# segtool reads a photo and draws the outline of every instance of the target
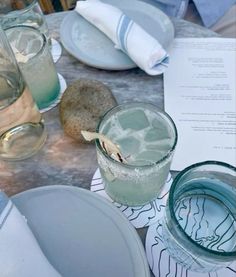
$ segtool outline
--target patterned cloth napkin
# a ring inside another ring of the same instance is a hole
[[[42,252],[34,236],[28,226],[24,217],[20,213],[9,198],[4,193],[0,191],[0,276],[3,277],[59,277],[61,276],[52,266]]]
[[[158,41],[145,31],[142,27],[137,24],[116,7],[104,3],[97,0],[88,0],[84,1],[78,1],[74,10],[105,34],[115,43],[115,47],[123,51],[142,69],[149,75],[158,75],[163,73],[169,64],[169,57]]]

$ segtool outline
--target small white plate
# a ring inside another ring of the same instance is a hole
[[[60,38],[63,45],[68,52],[85,64],[98,68],[112,70],[124,70],[136,67],[136,65],[126,54],[119,50],[115,49],[114,44],[107,36],[87,21],[75,11],[72,11],[63,19],[60,30]],[[149,33],[160,42],[165,49],[168,50],[174,38],[174,28],[172,23],[166,15],[156,7],[140,1],[126,0],[105,0],[103,1],[118,7],[127,15],[145,29]]]
[[[54,185],[33,189],[19,194],[11,198],[20,211],[26,218],[28,223],[45,255],[51,263],[63,277],[104,277],[108,276],[117,277],[149,277],[150,273],[142,243],[135,230],[121,212],[108,201],[87,190],[75,187]]]

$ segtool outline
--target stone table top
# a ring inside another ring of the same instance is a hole
[[[13,162],[8,162],[0,161],[0,189],[4,190],[10,196],[19,192],[35,187],[49,185],[66,185],[79,186],[85,188],[89,188],[90,182],[97,167],[95,148],[94,144],[88,145],[84,144],[80,144],[73,140],[64,133],[60,124],[58,108],[57,107],[48,112],[44,113],[45,124],[48,132],[48,137],[45,146],[33,157],[23,161]],[[56,64],[57,71],[66,79],[67,85],[80,78],[96,79],[110,87],[118,103],[130,101],[144,101],[153,103],[163,110],[164,105],[163,102],[163,76],[149,76],[141,70],[137,68],[123,71],[107,71],[93,68],[81,63],[63,49],[61,58]],[[205,37],[216,36],[215,33],[207,29],[183,20],[173,20],[175,28],[176,37]],[[59,35],[60,25],[63,19],[69,12],[61,12],[52,14],[46,16],[51,36],[59,41]]]
[[[95,147],[93,144],[80,144],[69,137],[63,132],[59,119],[58,106],[50,111],[44,114],[45,123],[48,133],[48,137],[45,145],[36,155],[23,161],[11,162],[0,161],[0,189],[4,191],[10,196],[23,191],[40,186],[53,185],[62,185],[77,186],[88,189],[93,175],[97,167]],[[67,85],[80,78],[96,79],[110,87],[118,103],[130,101],[142,101],[151,102],[163,110],[164,105],[163,102],[163,76],[149,76],[137,68],[124,71],[107,71],[93,68],[81,63],[63,49],[61,58],[56,64],[57,71],[66,79]],[[176,37],[209,37],[218,36],[214,32],[183,20],[173,20]],[[60,12],[46,16],[51,36],[59,41],[59,33],[61,21],[69,12]],[[146,228],[138,230],[143,242],[145,238]]]

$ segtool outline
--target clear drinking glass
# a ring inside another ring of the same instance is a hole
[[[58,77],[53,59],[44,35],[40,33],[37,29],[31,27],[25,26],[15,26],[5,30],[9,41],[12,47],[21,70],[25,80],[39,109],[43,109],[48,107],[52,103],[56,100],[59,95],[60,89],[59,79]]]
[[[180,172],[174,180],[169,193],[169,197],[163,220],[163,240],[170,254],[176,261],[190,270],[200,272],[208,272],[215,271],[230,264],[231,262],[236,260],[236,168],[225,163],[213,161],[208,161],[195,164]]]
[[[101,120],[97,128],[97,132],[105,134],[109,138],[120,146],[121,151],[126,160],[126,163],[122,163],[115,160],[106,154],[98,140],[96,141],[97,157],[102,178],[104,182],[106,193],[115,201],[122,204],[132,206],[137,206],[142,205],[151,201],[157,197],[166,181],[177,141],[177,131],[174,123],[170,117],[165,113],[152,104],[144,103],[127,103],[116,107],[107,112]]]
[[[34,27],[44,34],[49,42],[50,44],[49,32],[47,24],[43,13],[39,4],[37,0],[2,0],[0,7],[0,23],[2,24],[2,28],[5,29],[14,26],[22,25]]]
[[[5,34],[0,26],[0,158],[7,160],[18,160],[26,158],[30,156],[40,149],[46,138],[46,134],[41,115],[38,110],[20,72],[16,61],[14,55],[8,42]]]

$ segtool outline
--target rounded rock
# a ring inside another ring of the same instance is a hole
[[[102,83],[98,81],[94,80],[80,79],[71,84],[66,90],[63,95],[59,106],[60,118],[64,131],[70,136],[76,140],[80,142],[85,142],[85,141],[81,134],[81,130],[84,130],[94,132],[100,119],[105,112],[117,104],[117,103],[110,89]]]

